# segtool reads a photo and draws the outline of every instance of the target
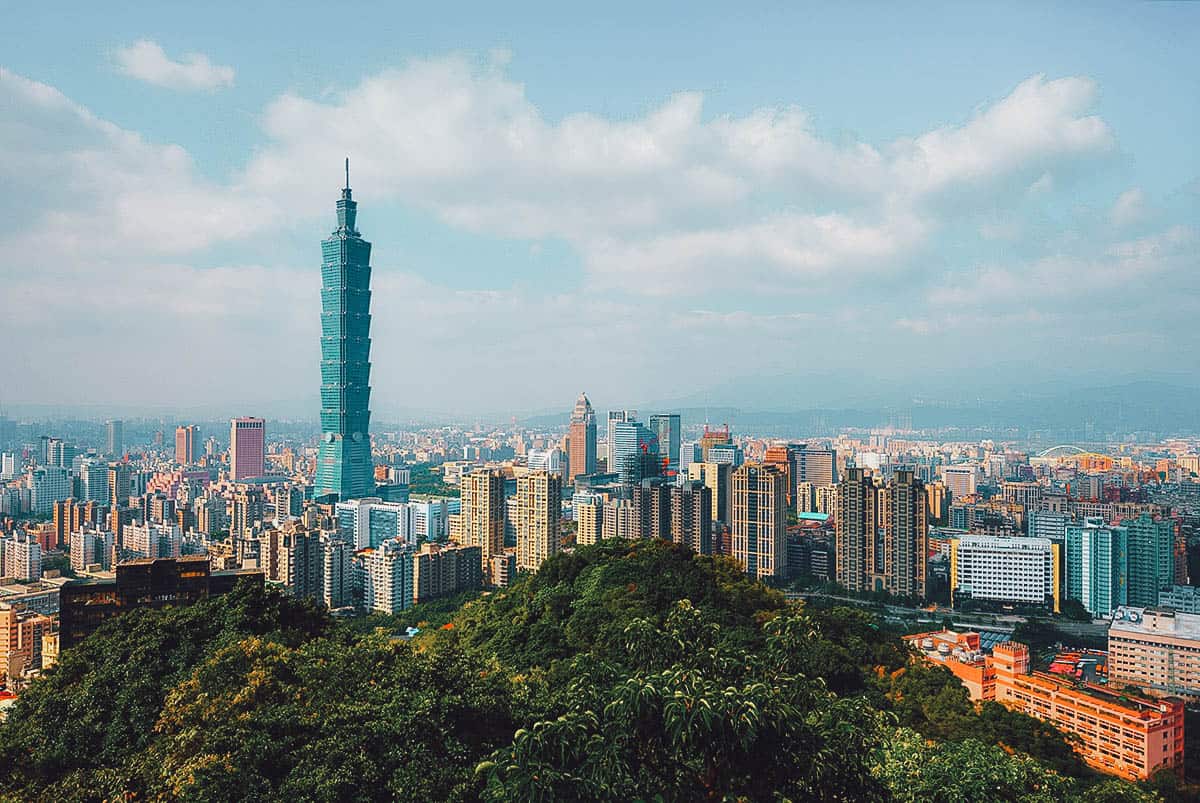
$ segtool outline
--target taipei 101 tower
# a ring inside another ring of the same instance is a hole
[[[351,199],[348,158],[346,164],[346,184],[336,205],[338,227],[322,244],[321,335],[321,437],[313,498],[323,501],[345,500],[370,496],[374,490],[374,473],[369,429],[370,363],[370,244],[355,230],[357,203]]]

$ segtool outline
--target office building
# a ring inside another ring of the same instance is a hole
[[[557,448],[531,449],[527,451],[527,468],[531,471],[542,471],[562,475],[564,469],[562,452]]]
[[[1071,524],[1066,527],[1066,563],[1067,597],[1081,602],[1086,610],[1095,617],[1108,617],[1115,608],[1128,604],[1128,530],[1124,527],[1107,525],[1100,518],[1087,518],[1082,525]]]
[[[1195,699],[1200,697],[1200,615],[1160,607],[1120,606],[1114,611],[1108,633],[1110,683],[1119,687],[1134,685],[1156,695],[1180,695]]]
[[[136,560],[116,566],[114,579],[104,580],[94,579],[69,581],[60,589],[60,648],[68,649],[94,632],[105,621],[131,609],[189,605],[230,591],[241,581],[262,585],[264,576],[258,571],[210,571],[209,556],[197,555],[173,558]]]
[[[5,452],[0,455],[0,481],[11,480],[16,476],[18,466],[16,454]]]
[[[127,463],[121,462],[109,465],[106,474],[108,490],[108,501],[112,509],[123,508],[128,505],[131,492],[131,469]]]
[[[344,539],[357,549],[378,547],[383,541],[398,539],[413,542],[422,540],[416,537],[413,510],[409,503],[386,502],[376,496],[338,502],[334,509],[339,531]]]
[[[1001,483],[1003,500],[1021,506],[1027,511],[1036,509],[1040,506],[1042,491],[1042,487],[1039,483],[1030,481],[1005,481]]]
[[[654,414],[649,417],[648,428],[656,437],[659,445],[660,455],[669,470],[678,471],[681,464],[681,418],[679,414]]]
[[[182,465],[191,465],[196,462],[196,449],[198,445],[198,427],[194,425],[177,426],[175,436],[175,461]]]
[[[617,460],[615,450],[615,432],[614,427],[618,424],[632,422],[637,420],[637,410],[616,410],[608,412],[606,436],[606,471],[610,473],[618,473]]]
[[[230,449],[230,479],[235,482],[264,475],[265,441],[265,422],[262,418],[242,417],[231,420]]]
[[[60,466],[40,466],[31,472],[31,504],[32,512],[37,515],[48,515],[52,513],[54,503],[72,497],[72,485],[69,474],[68,469]]]
[[[504,551],[505,494],[503,475],[498,471],[493,469],[476,469],[461,478],[461,512],[451,516],[451,529],[458,531],[458,544],[480,547],[485,583],[496,584],[492,574],[493,564],[492,558]]]
[[[1032,510],[1027,513],[1026,520],[1027,533],[1031,537],[1046,538],[1053,541],[1064,542],[1066,535],[1067,525],[1073,521],[1068,513],[1045,510]]]
[[[838,481],[837,460],[837,452],[833,449],[824,449],[812,447],[807,444],[789,444],[789,459],[793,466],[792,484],[808,483],[815,488],[834,485]]]
[[[438,544],[426,543],[413,556],[413,577],[414,601],[420,603],[434,599],[480,588],[482,583],[482,562],[480,547],[451,544]]]
[[[572,483],[576,477],[594,474],[597,470],[597,429],[594,411],[586,394],[581,393],[572,412],[568,432],[568,470]]]
[[[784,579],[787,573],[786,528],[786,475],[776,467],[758,463],[747,463],[734,470],[732,477],[731,521],[733,558],[741,562],[749,576],[759,579]]]
[[[967,600],[980,600],[1008,604],[1045,607],[1057,613],[1060,609],[1060,597],[1062,557],[1060,544],[1041,538],[964,535],[950,541],[950,581],[952,605],[958,605]]]
[[[370,262],[371,244],[362,238],[356,228],[357,203],[352,200],[347,164],[347,181],[336,207],[338,227],[322,244],[321,419],[322,435],[319,449],[314,498],[347,500],[367,496],[374,492],[373,465],[369,428],[370,420]]]
[[[111,502],[107,480],[108,466],[98,459],[87,458],[81,462],[80,471],[80,492],[82,501],[93,501],[103,503]]]
[[[50,438],[47,447],[47,465],[70,468],[77,452],[76,447],[58,438]]]
[[[1158,605],[1160,592],[1175,583],[1175,524],[1171,519],[1157,520],[1144,513],[1138,517],[1121,521],[1127,532],[1128,564],[1128,581],[1127,604],[1131,606],[1152,607]]]
[[[124,454],[124,444],[123,421],[114,419],[106,421],[106,454],[111,457],[118,458]]]
[[[658,440],[654,433],[635,420],[610,422],[610,440],[609,451],[612,458],[609,470],[618,474],[620,482],[627,486],[633,486],[648,477],[658,476],[661,472],[661,460]]]
[[[947,465],[942,468],[942,479],[951,496],[952,501],[976,494],[978,471],[978,465]]]

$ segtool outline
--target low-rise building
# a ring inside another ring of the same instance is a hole
[[[1200,615],[1180,612],[1172,609],[1123,606],[1114,611],[1109,630],[1109,675],[1113,683],[1120,685],[1136,685],[1154,694],[1200,696]]]

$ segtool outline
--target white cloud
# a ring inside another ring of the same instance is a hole
[[[264,195],[289,197],[315,211],[326,203],[329,183],[311,165],[338,165],[342,154],[351,153],[363,199],[395,198],[430,209],[451,225],[478,232],[529,239],[563,238],[581,254],[595,284],[652,292],[694,293],[713,287],[713,276],[727,269],[757,278],[764,289],[835,278],[847,273],[892,271],[939,226],[925,199],[947,191],[982,193],[991,182],[1026,173],[1041,174],[1050,163],[1106,151],[1113,141],[1104,121],[1086,114],[1095,94],[1092,82],[1081,78],[1047,79],[1036,75],[959,126],[946,126],[878,148],[866,142],[839,144],[820,138],[802,109],[769,106],[740,117],[705,118],[702,94],[682,91],[639,118],[612,120],[583,112],[548,121],[495,59],[479,67],[461,56],[417,61],[367,78],[356,86],[318,101],[289,93],[268,106],[262,125],[270,140],[247,169],[246,184]]]
[[[1140,188],[1133,188],[1122,193],[1117,199],[1110,212],[1110,220],[1113,225],[1121,227],[1140,221],[1145,214],[1145,194]]]
[[[172,60],[158,43],[143,39],[113,52],[113,60],[119,71],[126,75],[153,85],[174,89],[185,90],[213,91],[233,85],[235,74],[234,67],[213,64],[207,56],[201,53],[186,53],[182,60]]]

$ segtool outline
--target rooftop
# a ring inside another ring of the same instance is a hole
[[[1200,640],[1200,614],[1183,613],[1170,608],[1121,606],[1114,610],[1109,633],[1113,631],[1143,635],[1156,635],[1195,640]]]

